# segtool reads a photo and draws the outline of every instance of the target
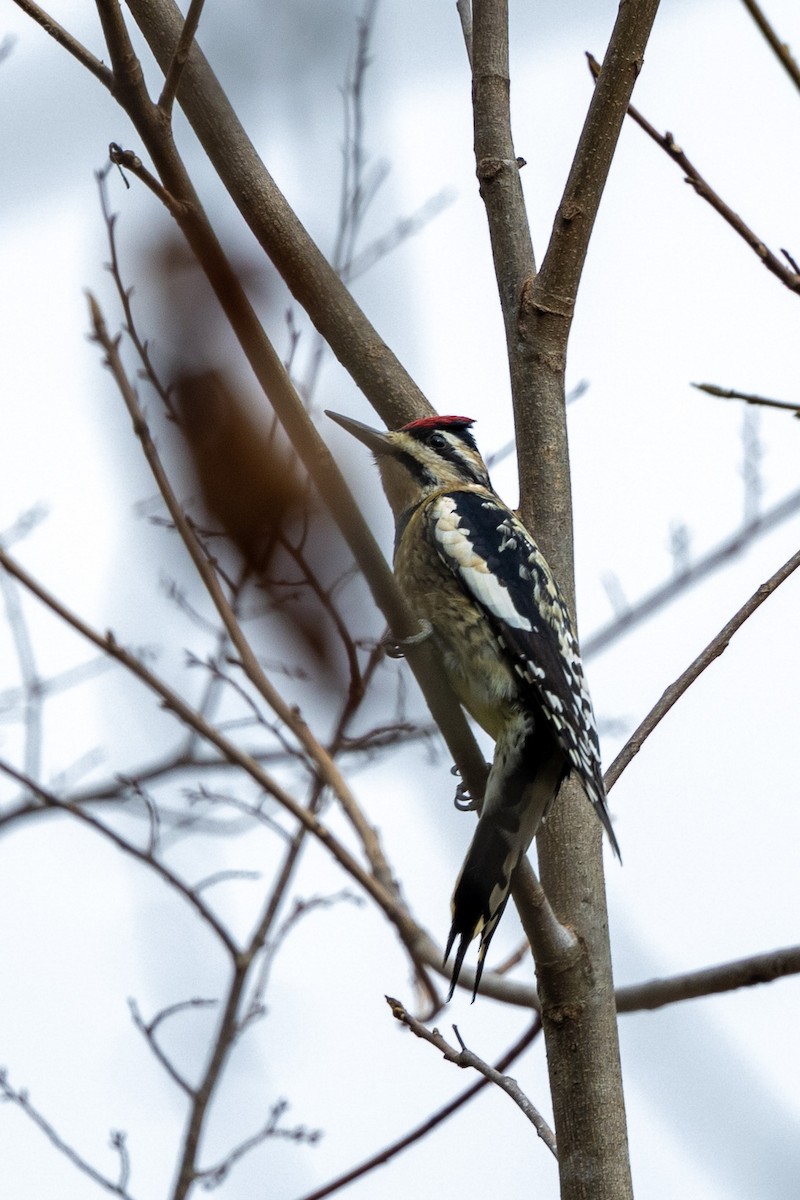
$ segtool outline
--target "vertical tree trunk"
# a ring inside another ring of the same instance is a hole
[[[597,210],[659,0],[623,0],[540,271],[536,272],[519,178],[520,167],[511,136],[507,0],[474,0],[472,52],[476,166],[489,222],[500,297],[503,306],[515,415],[523,519],[537,538],[574,612],[572,510],[564,379],[568,340],[579,282]],[[581,953],[537,963],[558,1147],[562,1200],[628,1200],[632,1195],[600,839],[601,829],[578,784],[563,787],[557,805],[538,841],[542,883],[558,918],[577,933]]]

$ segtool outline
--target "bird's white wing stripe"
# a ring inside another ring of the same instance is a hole
[[[467,532],[459,526],[455,503],[450,496],[442,496],[434,508],[435,521],[434,530],[436,541],[443,555],[457,572],[468,589],[483,606],[496,618],[511,627],[530,632],[532,628],[531,622],[517,610],[506,587],[490,572],[484,559],[476,553]]]

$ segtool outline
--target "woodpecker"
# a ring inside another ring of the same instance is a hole
[[[395,520],[394,571],[400,588],[415,616],[429,623],[450,682],[461,704],[496,743],[480,817],[452,896],[452,922],[445,953],[445,965],[458,939],[448,1000],[452,997],[469,944],[480,934],[473,1000],[478,988],[488,947],[507,903],[513,875],[568,774],[574,770],[607,833],[616,856],[621,857],[607,808],[594,715],[569,610],[548,564],[529,532],[495,492],[471,431],[473,420],[460,416],[434,416],[416,420],[395,431],[383,432],[329,411],[328,415],[373,451]]]

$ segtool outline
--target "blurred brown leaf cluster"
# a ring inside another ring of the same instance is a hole
[[[223,533],[242,557],[252,579],[266,598],[269,611],[281,615],[279,644],[270,646],[268,655],[296,668],[309,651],[314,675],[323,674],[325,686],[340,687],[344,656],[336,652],[331,587],[342,572],[344,551],[327,514],[310,489],[303,468],[262,398],[251,396],[232,371],[225,367],[227,328],[217,302],[187,249],[172,239],[159,244],[151,257],[163,307],[162,323],[172,356],[171,410],[186,449],[186,461],[206,513],[202,523],[210,534]],[[239,272],[250,280],[252,272],[245,268]]]

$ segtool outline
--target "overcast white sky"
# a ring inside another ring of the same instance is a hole
[[[632,123],[625,128],[589,254],[571,346],[567,381],[590,386],[570,410],[580,628],[585,641],[613,616],[608,577],[631,603],[671,575],[670,529],[686,525],[694,559],[734,532],[743,517],[741,409],[690,389],[699,380],[796,401],[797,301],[686,185],[679,170]],[[86,287],[100,295],[112,327],[118,325],[93,174],[112,140],[138,148],[127,121],[93,80],[5,0],[0,29],[17,40],[0,70],[3,97],[0,286],[4,435],[0,444],[0,530],[37,504],[49,515],[15,551],[48,586],[121,642],[156,647],[161,670],[178,680],[192,628],[154,589],[163,571],[190,578],[136,507],[154,491],[97,350],[87,342]],[[610,797],[625,864],[607,863],[617,982],[622,984],[798,943],[800,814],[796,765],[800,580],[791,580],[762,608],[653,736]],[[0,1064],[95,1165],[113,1172],[108,1129],[128,1130],[135,1197],[165,1196],[184,1114],[181,1101],[132,1028],[125,998],[133,995],[147,1014],[179,999],[218,993],[224,964],[178,903],[149,876],[70,823],[38,821],[0,834]],[[471,414],[487,455],[512,436],[502,330],[472,159],[468,77],[454,3],[382,0],[368,79],[368,149],[392,165],[366,232],[373,236],[444,188],[455,200],[427,229],[356,283],[356,297],[439,410]],[[293,1200],[402,1132],[469,1081],[393,1027],[382,994],[411,998],[404,957],[376,914],[347,907],[324,912],[302,924],[277,962],[262,1030],[235,1058],[207,1158],[256,1128],[277,1096],[290,1098],[289,1122],[326,1130],[315,1149],[271,1143],[234,1171],[223,1195]],[[798,979],[620,1020],[636,1193],[651,1200],[700,1195],[706,1200],[796,1200],[800,1174]],[[665,0],[633,100],[659,130],[669,129],[711,183],[773,249],[799,253],[797,128],[800,99],[737,0]],[[340,0],[272,4],[208,0],[199,39],[276,179],[326,251],[334,238],[342,129],[340,93],[359,5]],[[514,131],[540,260],[591,89],[583,51],[602,55],[616,5],[543,1],[512,5]],[[665,688],[764,579],[798,548],[797,517],[587,664],[607,762]],[[504,1096],[485,1094],[435,1137],[348,1190],[350,1198],[495,1194],[555,1200],[555,1165]],[[452,808],[449,763],[415,746],[353,780],[371,818],[381,829],[415,913],[440,938],[446,930],[449,893],[470,832]],[[100,745],[107,756],[97,773],[131,769],[172,736],[172,725],[132,686],[111,675],[48,705],[42,775],[48,781]],[[79,1200],[99,1194],[16,1109],[0,1105],[3,1200]],[[130,281],[146,313],[151,290],[142,246],[167,222],[148,195],[109,180]],[[800,425],[784,413],[762,412],[758,425],[765,510],[796,488]],[[518,1036],[526,1017],[462,996],[448,1012],[471,1047],[491,1060]],[[31,631],[43,673],[85,660],[86,652],[30,606]],[[227,243],[240,256],[256,251],[200,160],[197,177]],[[329,440],[374,504],[387,552],[392,531],[368,463],[332,428]],[[266,835],[217,846],[214,866],[264,868],[276,850]],[[368,421],[366,404],[336,364],[327,364],[318,399]],[[64,0],[52,13],[101,54],[93,6]],[[211,1018],[197,1013],[171,1033],[179,1060],[194,1065]],[[541,1044],[512,1070],[537,1104],[548,1110]],[[305,858],[304,893],[339,890],[342,879],[314,849]],[[800,55],[800,18],[794,0],[769,0],[769,17]],[[0,691],[19,682],[12,642],[0,630]],[[284,297],[273,289],[266,309],[276,343],[285,350]],[[21,732],[11,720],[0,725],[0,754],[20,762]],[[491,948],[498,961],[519,937],[510,912]],[[513,458],[494,472],[498,491],[516,504]],[[206,844],[181,858],[193,879],[209,873]],[[143,331],[167,357],[173,336],[167,320]],[[249,906],[245,884],[225,910],[243,924]]]

